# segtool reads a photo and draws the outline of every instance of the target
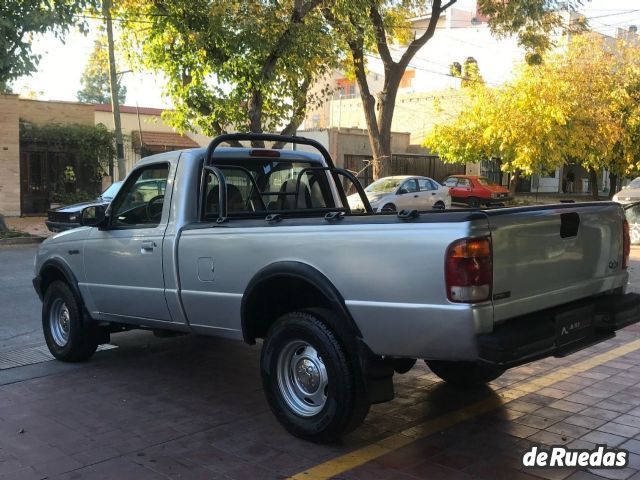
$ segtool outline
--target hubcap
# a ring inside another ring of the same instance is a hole
[[[49,317],[49,326],[53,341],[60,347],[65,347],[69,340],[70,324],[70,314],[65,302],[61,299],[56,299],[51,307]]]
[[[310,417],[319,413],[326,403],[328,386],[328,374],[322,359],[314,348],[306,342],[298,340],[287,343],[279,354],[277,364],[277,378],[280,391],[288,407],[296,414],[303,417]]]

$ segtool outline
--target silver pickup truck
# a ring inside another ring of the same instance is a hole
[[[220,336],[255,344],[261,338],[261,372],[267,401],[280,422],[294,435],[317,441],[330,441],[360,425],[372,404],[393,399],[393,373],[405,373],[420,358],[445,381],[464,386],[489,382],[511,367],[549,356],[563,356],[614,336],[616,330],[640,320],[640,295],[625,293],[630,242],[621,206],[608,202],[481,210],[373,213],[361,186],[350,173],[335,168],[327,151],[312,139],[234,133],[214,139],[209,148],[165,153],[145,158],[135,166],[109,207],[91,206],[82,211],[82,227],[61,233],[43,242],[36,257],[34,287],[43,301],[43,329],[50,352],[61,361],[86,361],[113,333],[135,328]],[[222,143],[288,141],[295,144],[295,150],[220,147]],[[365,212],[350,212],[345,190],[350,181],[361,196]]]

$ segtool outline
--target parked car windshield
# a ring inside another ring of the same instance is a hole
[[[365,191],[369,192],[378,193],[389,193],[393,192],[398,188],[400,184],[404,179],[400,178],[384,178],[378,180],[367,187]]]
[[[120,188],[122,184],[122,182],[116,182],[111,185],[101,194],[101,198],[105,200],[110,200],[114,198]]]
[[[630,183],[628,186],[628,188],[640,188],[640,177],[636,178],[632,181]]]

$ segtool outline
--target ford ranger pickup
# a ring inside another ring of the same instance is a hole
[[[619,204],[603,202],[513,208],[415,211],[374,214],[361,186],[352,174],[335,167],[325,147],[310,139],[270,135],[233,134],[216,137],[207,148],[177,151],[146,157],[134,167],[109,206],[92,205],[81,213],[82,227],[57,234],[43,242],[36,257],[34,286],[43,302],[42,323],[47,344],[54,357],[69,362],[86,360],[115,333],[131,329],[193,333],[261,343],[261,373],[266,399],[276,417],[290,433],[313,441],[331,441],[359,426],[372,404],[393,399],[393,374],[406,372],[421,358],[442,380],[468,387],[494,380],[509,368],[549,356],[564,356],[615,336],[615,331],[640,320],[640,295],[626,292],[630,247],[628,227]],[[356,187],[365,211],[350,211],[345,187]],[[294,150],[264,148],[265,142],[290,142]],[[220,144],[243,141],[259,146],[232,148]],[[150,183],[164,187],[148,189]]]

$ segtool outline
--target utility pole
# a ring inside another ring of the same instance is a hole
[[[118,180],[124,180],[125,174],[124,150],[123,141],[118,94],[118,84],[115,60],[113,32],[111,13],[111,0],[103,0],[103,12],[106,23],[109,59],[109,68],[110,86],[112,110],[113,114],[116,143],[116,149],[118,172]]]

